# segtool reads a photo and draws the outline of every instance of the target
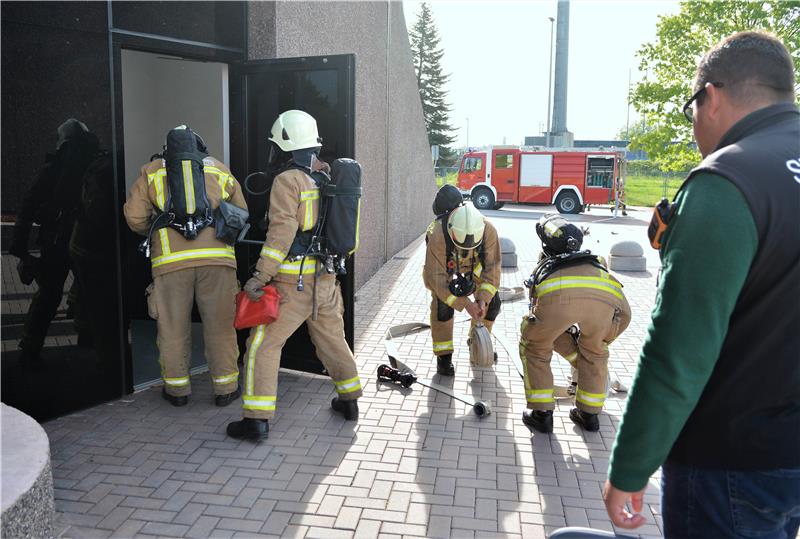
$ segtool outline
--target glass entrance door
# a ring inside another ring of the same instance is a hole
[[[230,82],[231,116],[231,162],[233,174],[243,182],[246,176],[253,172],[266,170],[269,149],[267,141],[272,124],[280,112],[292,109],[304,110],[316,119],[323,142],[321,158],[329,163],[340,157],[354,158],[354,55],[340,55],[259,61],[233,66]],[[286,368],[309,372],[322,373],[323,369],[308,335],[307,327],[303,325],[289,340],[283,350],[281,365]],[[345,308],[345,331],[348,342],[353,348],[353,303],[354,295],[353,262],[352,257],[347,266],[347,275],[340,277]],[[248,239],[263,241],[265,234],[263,224],[266,205],[266,196],[246,194],[252,229]],[[250,275],[259,255],[259,247],[255,245],[240,245],[237,252],[240,279],[243,283]]]

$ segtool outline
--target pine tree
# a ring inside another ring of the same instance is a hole
[[[440,164],[446,164],[453,159],[453,153],[448,147],[456,138],[449,134],[453,129],[449,122],[450,105],[445,100],[447,93],[443,88],[450,76],[442,72],[441,60],[444,53],[439,47],[440,39],[428,4],[423,2],[417,20],[410,32],[411,49],[428,137],[430,145],[440,145]]]

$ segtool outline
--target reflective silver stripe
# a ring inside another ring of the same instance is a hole
[[[184,181],[184,185],[186,206],[186,210],[187,214],[191,214],[195,212],[196,209],[195,204],[195,200],[194,185],[192,173],[191,160],[182,160],[182,169]]]
[[[245,396],[252,396],[254,391],[254,370],[257,351],[263,343],[265,329],[266,325],[257,326],[255,335],[251,343],[248,355],[246,381]]]
[[[275,410],[276,406],[276,397],[263,397],[245,396],[243,399],[243,408],[257,410]]]
[[[583,402],[590,405],[602,405],[606,399],[604,394],[598,394],[588,393],[580,389],[578,389],[576,393],[576,400]]]
[[[282,262],[286,258],[286,254],[276,249],[271,248],[263,245],[261,252],[261,256],[266,256],[278,262]]]
[[[555,400],[553,396],[554,390],[552,389],[546,390],[538,389],[532,390],[526,390],[526,400],[529,402],[550,402]]]
[[[455,302],[457,299],[457,297],[453,295],[448,296],[448,297],[445,302],[448,306],[452,307]]]
[[[208,258],[216,258],[218,257],[235,259],[234,251],[232,247],[224,248],[195,249],[191,250],[180,251],[176,253],[157,257],[152,260],[152,266],[153,268],[170,263],[185,260]]]
[[[217,384],[223,384],[232,382],[237,380],[239,376],[238,372],[233,374],[217,378],[213,378],[213,382]]]
[[[164,383],[171,386],[183,386],[188,385],[189,381],[188,377],[183,378],[163,378]]]

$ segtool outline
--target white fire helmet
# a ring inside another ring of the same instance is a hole
[[[290,152],[309,148],[320,147],[323,140],[319,137],[316,120],[306,112],[298,110],[289,110],[280,114],[271,128],[269,139],[285,152]]]
[[[471,204],[467,204],[458,207],[449,214],[447,228],[450,237],[456,247],[466,250],[471,250],[479,246],[483,239],[485,224],[484,218],[480,211]]]

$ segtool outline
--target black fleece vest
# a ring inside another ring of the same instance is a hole
[[[763,108],[743,118],[726,133],[715,152],[706,157],[686,180],[701,172],[710,172],[728,179],[742,192],[751,212],[758,232],[758,249],[730,319],[730,324],[717,363],[700,399],[671,450],[669,458],[679,463],[701,467],[741,470],[774,469],[800,466],[800,112],[793,104],[787,103]]]

